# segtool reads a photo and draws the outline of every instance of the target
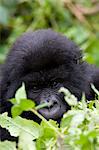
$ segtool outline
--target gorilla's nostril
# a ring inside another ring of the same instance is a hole
[[[58,105],[57,101],[54,101],[52,100],[49,106],[49,108],[50,108],[54,107]]]
[[[47,103],[47,106],[45,108],[49,110],[54,107],[58,107],[59,103],[59,101],[54,97],[50,97],[46,98],[40,101],[40,104],[45,103]]]
[[[56,100],[55,102],[54,100],[53,105],[57,105],[58,104]]]

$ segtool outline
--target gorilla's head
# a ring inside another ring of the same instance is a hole
[[[86,64],[83,62],[81,62],[81,53],[78,47],[71,41],[66,38],[66,37],[59,34],[49,29],[45,30],[40,30],[33,32],[27,32],[18,39],[14,44],[8,56],[3,69],[3,75],[1,83],[2,88],[1,93],[2,104],[8,103],[6,100],[10,98],[14,97],[16,90],[21,86],[22,82],[24,82],[26,86],[27,97],[34,100],[35,101],[37,105],[46,102],[50,102],[51,104],[50,106],[43,108],[39,111],[44,117],[48,119],[51,118],[56,120],[62,116],[64,112],[68,109],[68,105],[66,103],[63,98],[63,94],[61,94],[57,91],[61,88],[59,87],[64,87],[69,89],[74,95],[78,97],[78,101],[81,98],[82,92],[89,93],[89,80],[86,74]]]

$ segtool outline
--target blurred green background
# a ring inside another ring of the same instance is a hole
[[[84,57],[89,63],[98,65],[99,67],[99,0],[0,0],[0,53],[0,63],[3,63],[10,48],[12,44],[16,39],[18,37],[24,32],[28,30],[34,30],[42,28],[51,28],[65,35],[69,38],[74,41],[83,49],[85,53]]]

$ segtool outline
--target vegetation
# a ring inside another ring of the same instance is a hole
[[[10,100],[13,104],[11,110],[13,118],[9,117],[8,117],[7,113],[4,113],[0,115],[0,125],[4,128],[5,128],[9,131],[11,135],[18,138],[17,149],[16,147],[16,143],[14,142],[8,141],[0,142],[0,150],[43,150],[75,150],[98,150],[99,148],[99,93],[92,84],[92,88],[94,89],[98,96],[98,100],[86,102],[85,97],[83,94],[82,101],[78,102],[76,97],[70,93],[67,89],[63,88],[61,88],[59,92],[63,92],[65,94],[64,98],[67,103],[71,106],[71,110],[67,111],[64,115],[62,119],[59,128],[59,124],[56,121],[52,120],[47,121],[42,115],[37,112],[37,109],[44,107],[44,103],[43,106],[35,106],[35,103],[31,100],[26,99],[26,94],[24,84],[23,84],[21,88],[16,92],[15,97],[15,98]],[[37,123],[31,120],[23,119],[23,118],[19,116],[22,112],[23,111],[30,111],[32,112],[39,117],[42,121],[41,121],[40,125]]]
[[[0,31],[1,35],[0,50],[0,63],[3,63],[4,60],[8,51],[12,44],[16,39],[17,37],[27,30],[34,30],[42,28],[51,28],[66,35],[68,37],[74,41],[85,51],[85,55],[84,59],[91,63],[96,63],[94,64],[99,65],[99,56],[98,58],[99,52],[99,41],[98,43],[99,35],[99,1],[97,0],[45,0],[1,0],[0,3],[1,3],[0,8]]]
[[[37,112],[37,110],[51,104],[45,103],[42,105],[36,106],[32,100],[27,99],[24,83],[21,88],[17,91],[14,98],[10,100],[13,105],[11,109],[12,114],[12,118],[7,116],[9,115],[6,112],[0,115],[0,126],[7,129],[11,135],[18,138],[18,143],[9,141],[0,142],[0,150],[48,150],[99,150],[99,93],[92,84],[92,89],[96,92],[98,99],[93,101],[87,101],[84,94],[81,101],[77,103],[77,98],[66,89],[62,88],[59,91],[64,93],[64,97],[66,102],[71,106],[71,110],[66,112],[61,120],[60,126],[56,121],[52,120],[47,121],[42,115]],[[3,63],[10,48],[14,41],[24,32],[28,30],[33,30],[44,28],[50,28],[65,35],[72,40],[78,44],[84,51],[84,59],[90,63],[99,66],[99,0],[36,0],[0,0],[0,32],[1,36],[0,41],[0,64]],[[31,120],[24,119],[19,115],[24,111],[30,111],[36,115],[41,119],[41,123],[39,124]]]

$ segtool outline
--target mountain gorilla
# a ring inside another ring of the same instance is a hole
[[[85,62],[82,61],[82,55],[80,50],[73,42],[69,40],[65,37],[49,29],[40,30],[33,32],[27,32],[20,37],[14,44],[11,50],[3,67],[2,74],[2,78],[0,82],[0,87],[1,85],[0,91],[1,113],[6,111],[10,114],[11,103],[6,100],[14,97],[16,91],[22,84],[23,81],[26,87],[27,97],[35,101],[37,105],[46,102],[51,102],[51,105],[47,107],[38,111],[47,119],[53,119],[58,121],[62,116],[64,112],[66,112],[69,108],[63,98],[63,94],[59,93],[58,90],[62,87],[68,88],[80,101],[83,92],[85,92],[87,99],[92,99],[94,95],[90,87],[90,83],[93,83],[99,90],[99,70],[94,67],[89,65]],[[23,112],[23,117],[31,119],[38,121],[30,112]],[[2,131],[1,133],[3,138],[2,139],[6,138]]]

